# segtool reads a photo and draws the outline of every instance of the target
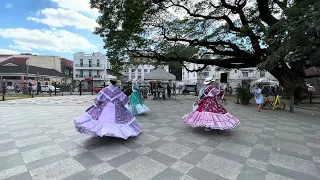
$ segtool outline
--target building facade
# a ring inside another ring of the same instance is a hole
[[[64,74],[64,76],[59,75],[59,82],[63,77],[63,82],[66,83],[70,83],[72,80],[73,65],[73,61],[57,56],[56,56],[34,55],[29,53],[24,53],[20,54],[4,54],[0,55],[0,65],[21,65],[21,67],[28,66],[38,67],[41,68],[51,70]],[[42,74],[46,71],[42,71],[38,73],[41,76],[47,74]]]
[[[99,52],[94,53],[90,54],[86,54],[83,52],[79,52],[74,54],[73,71],[73,79],[76,80],[80,80],[91,79],[94,81],[105,81],[107,77],[108,71],[106,70],[110,69],[110,63],[107,59],[107,58],[106,54],[103,54]]]
[[[270,72],[265,71],[261,71],[256,68],[252,68],[232,69],[226,69],[220,68],[216,66],[209,66],[200,72],[189,72],[185,69],[183,69],[182,74],[182,81],[186,84],[188,84],[201,85],[206,77],[213,77],[219,85],[225,85],[220,83],[221,75],[221,73],[227,73],[227,84],[231,86],[233,88],[240,84],[240,85],[249,84],[252,82],[261,78],[265,78],[270,80],[271,81],[276,81],[278,80],[269,73]],[[196,69],[203,67],[203,65],[188,63],[184,64],[191,70]]]
[[[140,81],[144,81],[145,79],[145,74],[152,72],[155,68],[155,66],[151,65],[140,65],[136,67],[131,67],[125,68],[125,69],[122,73],[125,81],[130,81],[134,79],[138,79]],[[169,66],[164,66],[160,68],[162,68],[169,72]]]

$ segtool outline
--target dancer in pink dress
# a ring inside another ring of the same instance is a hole
[[[185,115],[182,118],[184,122],[193,127],[204,127],[208,130],[215,129],[224,130],[231,129],[237,126],[240,122],[236,117],[228,113],[225,108],[224,108],[217,102],[216,97],[219,97],[223,95],[223,90],[220,90],[214,87],[214,79],[210,77],[205,79],[204,85],[208,85],[207,86],[200,98],[196,103],[199,107],[196,110]]]

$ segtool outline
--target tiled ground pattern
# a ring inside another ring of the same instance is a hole
[[[196,179],[203,180],[293,180],[320,180],[320,116],[308,114],[291,114],[287,112],[277,112],[271,111],[256,113],[253,107],[237,105],[229,103],[226,108],[243,122],[240,127],[231,131],[216,131],[206,132],[202,129],[193,129],[181,122],[181,116],[191,109],[192,97],[181,97],[176,101],[146,101],[151,110],[149,114],[138,117],[143,133],[139,136],[126,141],[112,138],[96,138],[77,133],[74,128],[73,119],[81,114],[87,106],[91,104],[92,96],[66,96],[62,97],[40,98],[7,102],[0,102],[0,179],[37,180],[131,180],[192,180]]]

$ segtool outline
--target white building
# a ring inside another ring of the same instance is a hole
[[[228,84],[233,88],[237,86],[237,84],[243,85],[245,83],[249,84],[251,82],[259,79],[264,77],[265,78],[269,79],[272,81],[276,81],[278,80],[269,73],[270,72],[265,71],[261,71],[256,68],[252,68],[232,69],[226,69],[220,68],[216,66],[208,66],[207,68],[200,72],[189,72],[185,69],[183,69],[182,74],[182,81],[186,84],[195,84],[193,85],[199,84],[199,85],[203,83],[204,79],[209,76],[215,78],[216,82],[222,85],[220,82],[221,77],[221,73],[226,73],[228,74],[227,83]],[[202,65],[190,63],[188,63],[184,64],[191,70],[196,69],[197,69],[204,66]]]
[[[74,54],[73,72],[73,76],[74,80],[84,80],[87,78],[89,78],[95,81],[103,81],[106,79],[107,73],[107,69],[110,69],[110,63],[107,59],[107,58],[106,54],[103,54],[99,52],[94,53],[90,54],[86,54],[82,52],[79,52]]]
[[[125,69],[122,73],[124,75],[124,79],[130,81],[134,79],[138,79],[138,80],[142,81],[146,80],[144,78],[146,73],[150,73],[151,72],[156,68],[152,65],[140,65],[137,67],[130,67]],[[165,67],[160,67],[162,68],[169,72],[169,66],[163,66]]]

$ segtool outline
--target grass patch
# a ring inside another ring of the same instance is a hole
[[[10,100],[16,100],[21,99],[32,98],[32,96],[30,95],[8,95],[10,96],[5,96],[5,101]],[[42,97],[49,97],[51,96],[45,95],[34,95],[33,98]],[[1,99],[2,101],[2,97],[1,95]]]

